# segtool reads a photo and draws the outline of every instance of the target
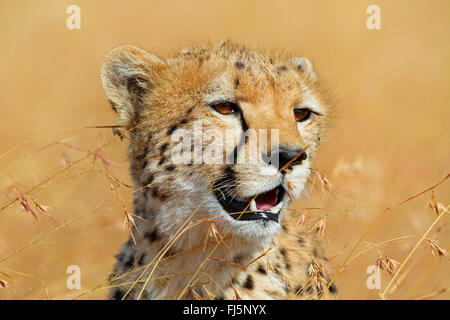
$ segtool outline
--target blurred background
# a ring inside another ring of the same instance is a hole
[[[394,208],[381,217],[383,210],[437,184],[450,172],[449,90],[450,78],[450,1],[440,1],[304,1],[298,0],[194,1],[20,1],[0,2],[0,299],[104,299],[107,294],[106,281],[114,263],[114,256],[128,236],[124,210],[131,212],[131,192],[126,155],[127,140],[122,141],[108,129],[92,129],[84,127],[115,124],[115,117],[101,89],[99,78],[99,67],[103,57],[115,46],[133,44],[165,58],[184,47],[197,43],[230,39],[255,48],[276,48],[311,59],[324,82],[334,90],[336,115],[314,166],[320,173],[313,178],[308,199],[297,203],[293,207],[319,207],[323,210],[308,210],[309,228],[315,233],[314,221],[325,221],[327,234],[317,235],[329,238],[329,268],[337,272],[345,261],[345,268],[335,277],[340,296],[345,299],[378,299],[398,266],[408,255],[450,201],[449,180],[434,188],[434,201],[429,191]],[[445,254],[450,245],[449,215],[445,213],[410,257],[386,299],[450,299],[449,259]],[[67,7],[73,3],[81,8],[81,29],[70,30],[66,27]],[[381,30],[369,30],[366,25],[368,5],[377,4],[381,10]],[[380,290],[367,288],[367,266],[382,265]],[[81,290],[69,290],[66,285],[69,265],[78,265],[81,271]],[[351,257],[345,260],[365,231],[369,231]],[[306,212],[298,210],[299,218]]]

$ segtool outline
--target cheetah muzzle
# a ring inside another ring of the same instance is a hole
[[[237,199],[225,192],[215,189],[215,194],[222,207],[228,212],[230,216],[237,220],[245,221],[246,220],[267,220],[279,222],[279,214],[283,205],[285,191],[281,185],[280,186],[265,192],[260,193],[242,200]]]

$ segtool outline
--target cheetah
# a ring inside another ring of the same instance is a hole
[[[134,187],[133,199],[135,222],[129,241],[123,245],[110,278],[110,299],[310,299],[337,297],[336,289],[326,269],[327,261],[321,241],[312,236],[288,205],[301,195],[310,176],[312,160],[324,134],[331,108],[310,61],[302,57],[286,57],[279,53],[265,54],[230,41],[195,46],[182,50],[170,58],[162,59],[134,46],[127,45],[116,48],[105,57],[101,67],[101,80],[104,91],[118,118],[118,124],[126,130],[129,136],[128,158]],[[259,145],[252,149],[250,143],[256,139]],[[211,154],[214,161],[207,161],[204,154]],[[228,140],[227,130],[236,133]],[[208,134],[209,130],[223,135]]]

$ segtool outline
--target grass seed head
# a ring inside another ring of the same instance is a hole
[[[324,237],[326,240],[328,244],[329,242],[329,240],[327,230],[327,221],[325,216],[324,218],[320,219],[319,222],[314,225],[310,231],[313,231],[320,236]]]
[[[426,240],[429,246],[434,257],[436,258],[435,254],[435,250],[437,253],[439,258],[443,256],[447,258],[449,258],[449,255],[446,249],[442,248],[439,244],[437,240],[427,239]]]
[[[300,217],[296,224],[297,225],[305,225],[307,229],[308,225],[308,213],[306,209],[303,214]]]
[[[393,277],[397,269],[400,264],[399,262],[393,259],[386,256],[386,257],[379,255],[379,256],[376,261],[376,265],[380,270],[384,270],[390,277]]]
[[[325,174],[319,171],[317,171],[316,174],[316,176],[318,180],[322,190],[324,192],[326,191],[330,193],[335,193],[335,189],[334,185],[331,184],[329,180]]]
[[[434,191],[432,191],[431,196],[431,197],[428,203],[428,207],[432,210],[438,215],[439,215],[446,210],[445,209],[444,205],[435,198]]]
[[[4,289],[8,287],[8,282],[4,280],[0,279],[0,289]]]

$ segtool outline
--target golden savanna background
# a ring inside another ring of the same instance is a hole
[[[444,179],[450,172],[450,90],[450,1],[390,1],[386,0],[322,1],[285,0],[281,1],[87,1],[89,0],[0,1],[0,299],[102,299],[107,297],[107,279],[120,246],[129,236],[124,211],[132,212],[126,146],[110,129],[94,129],[85,127],[115,124],[116,119],[100,87],[99,67],[103,58],[113,47],[131,43],[163,57],[194,43],[231,39],[255,48],[278,48],[312,60],[321,77],[333,89],[336,100],[336,115],[314,166],[321,173],[315,173],[309,198],[292,205],[299,220],[307,213],[309,230],[329,240],[329,268],[333,269],[340,296],[344,299],[380,299],[380,293],[387,299],[450,299],[449,250],[450,216],[445,210],[450,202],[450,181]],[[68,30],[66,8],[73,3],[81,8],[81,30]],[[381,10],[381,30],[368,30],[366,7],[377,4]],[[70,265],[79,265],[81,272],[81,289],[69,290],[66,285]],[[367,268],[378,263],[381,267],[381,288],[369,289]],[[419,193],[437,185],[432,192]],[[395,281],[386,289],[393,276]]]

